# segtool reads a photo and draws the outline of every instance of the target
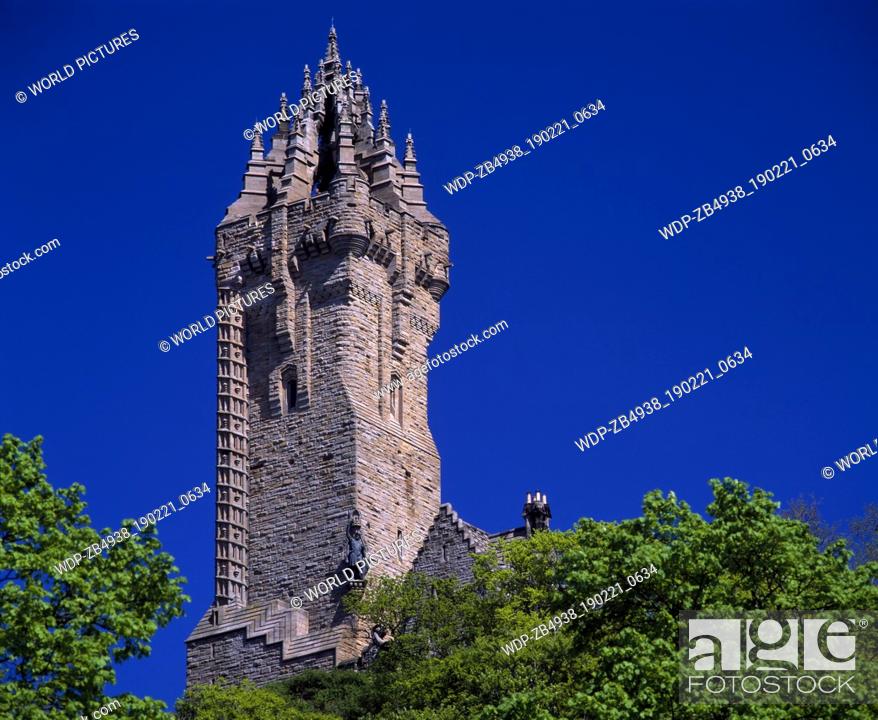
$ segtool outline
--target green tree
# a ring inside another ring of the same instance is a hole
[[[854,552],[854,563],[858,563],[878,561],[878,505],[870,503],[865,507],[863,515],[850,520],[848,527],[848,532],[851,546]]]
[[[815,537],[806,521],[781,516],[769,493],[728,478],[712,481],[713,499],[704,518],[673,494],[650,493],[644,498],[642,516],[614,523],[583,519],[569,532],[537,532],[532,538],[501,543],[496,552],[476,557],[474,582],[466,585],[417,575],[370,580],[365,593],[350,593],[345,604],[368,622],[388,626],[396,639],[382,650],[366,672],[311,673],[284,682],[288,706],[331,711],[346,720],[848,720],[876,718],[872,705],[695,705],[679,703],[678,628],[683,611],[708,611],[734,618],[752,610],[870,610],[878,606],[878,562],[852,567],[845,542]],[[627,588],[626,576],[654,564],[656,574],[586,613],[578,603],[617,583]],[[532,629],[573,608],[575,619],[535,640]],[[511,639],[530,634],[524,650],[510,647]]]
[[[375,705],[372,683],[374,677],[373,673],[342,671],[327,672],[318,670],[307,670],[301,674],[273,683],[268,687],[286,698],[290,706],[299,710],[319,711],[344,720],[362,717],[368,714]]]
[[[826,548],[830,544],[841,537],[837,527],[827,524],[823,519],[820,509],[820,502],[812,494],[808,496],[800,496],[793,498],[781,512],[783,517],[803,522],[808,525],[810,531],[819,541],[821,550]]]
[[[259,688],[246,680],[239,686],[229,686],[224,684],[199,686],[189,689],[184,697],[177,704],[177,720],[337,720],[337,716],[317,712],[303,711],[292,707],[290,700],[279,691],[269,688]]]
[[[182,613],[182,582],[168,554],[161,552],[154,527],[61,574],[57,564],[111,533],[109,527],[97,533],[85,514],[84,487],[76,482],[67,488],[54,489],[45,478],[40,436],[27,443],[7,434],[0,445],[0,665],[3,683],[0,687],[0,717],[21,720],[75,720],[112,702],[103,692],[104,685],[115,683],[114,663],[149,655],[151,635]],[[139,720],[166,718],[161,701],[124,694],[115,697],[121,704],[111,717]]]
[[[714,498],[703,518],[673,494],[650,493],[644,499],[642,517],[615,523],[581,520],[570,533],[538,533],[529,541],[512,541],[501,546],[502,564],[490,555],[477,559],[475,584],[453,590],[450,603],[423,594],[407,607],[408,629],[380,656],[373,669],[380,710],[373,717],[400,720],[440,720],[454,716],[487,720],[630,720],[731,720],[741,718],[821,720],[848,718],[855,720],[876,717],[871,706],[725,706],[683,705],[678,702],[678,621],[683,611],[719,611],[731,617],[750,610],[872,609],[878,605],[878,563],[849,567],[850,552],[841,540],[822,548],[806,523],[780,516],[770,494],[729,478],[711,481]],[[617,582],[627,587],[626,576],[654,563],[659,573],[593,611],[584,613],[578,603]],[[500,647],[570,607],[579,615],[573,622],[515,652],[505,653]],[[415,597],[381,585],[354,602],[362,617],[384,621],[393,596]],[[436,645],[444,650],[438,653],[412,652]],[[395,582],[403,586],[414,582],[408,578]]]

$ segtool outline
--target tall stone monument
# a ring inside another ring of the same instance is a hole
[[[334,27],[313,80],[306,65],[297,114],[282,94],[278,126],[266,153],[261,132],[255,131],[241,193],[217,228],[214,262],[219,307],[269,282],[275,291],[270,297],[230,314],[217,324],[217,438],[215,599],[187,641],[187,682],[194,685],[222,678],[266,682],[310,668],[328,668],[356,660],[369,641],[369,628],[342,610],[343,587],[309,601],[302,592],[345,567],[350,557],[394,544],[400,537],[431,525],[440,504],[440,460],[427,421],[427,383],[406,380],[406,369],[425,363],[427,347],[439,324],[439,301],[449,286],[448,231],[425,207],[412,136],[407,137],[402,161],[397,159],[387,104],[382,100],[376,124],[369,90],[359,73],[341,61]],[[376,574],[401,574],[411,569],[417,548],[411,545],[370,571],[366,583]],[[377,391],[398,378],[404,384],[389,394]]]

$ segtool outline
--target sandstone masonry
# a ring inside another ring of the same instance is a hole
[[[370,630],[340,607],[343,587],[295,609],[289,599],[378,548],[388,546],[417,528],[430,528],[422,548],[407,546],[358,582],[383,574],[399,575],[414,568],[469,580],[473,552],[485,552],[491,537],[460,520],[448,504],[440,507],[440,459],[427,422],[427,383],[412,383],[379,398],[376,391],[427,359],[427,348],[439,325],[439,301],[449,287],[448,230],[425,207],[412,136],[408,134],[402,163],[397,159],[386,102],[382,101],[375,128],[370,93],[357,70],[353,84],[326,95],[325,102],[280,123],[267,153],[259,129],[255,132],[241,192],[217,228],[214,264],[219,305],[270,280],[276,291],[270,299],[229,315],[217,324],[217,447],[215,599],[187,640],[187,685],[248,678],[262,684],[309,669],[355,664],[370,641]],[[311,96],[352,71],[341,63],[334,27],[313,83],[306,65],[301,96]],[[281,116],[288,117],[286,94],[280,95]]]

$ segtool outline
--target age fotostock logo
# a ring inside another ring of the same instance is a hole
[[[752,611],[749,617],[727,618],[684,616],[681,620],[681,668],[680,701],[690,703],[862,703],[875,701],[875,643],[871,617],[869,613],[829,611],[807,613]]]

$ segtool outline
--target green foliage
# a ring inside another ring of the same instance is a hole
[[[372,688],[373,675],[369,673],[358,673],[346,671],[329,672],[310,670],[293,677],[272,684],[268,687],[287,698],[290,706],[302,710],[313,710],[327,713],[345,720],[361,717],[376,705]]]
[[[112,702],[103,692],[104,684],[115,684],[115,673],[111,663],[149,655],[149,640],[156,630],[182,614],[182,582],[170,556],[162,552],[153,528],[60,575],[56,568],[58,563],[112,532],[109,528],[97,533],[84,513],[83,486],[78,484],[55,490],[46,480],[39,436],[27,444],[7,434],[0,445],[0,663],[3,681],[0,691],[0,716],[26,720],[74,720]],[[122,706],[111,717],[150,720],[167,717],[163,712],[164,702],[127,695],[116,696]]]
[[[184,697],[177,704],[177,720],[337,720],[337,716],[299,710],[292,707],[289,702],[278,690],[271,688],[259,688],[246,681],[238,686],[229,686],[221,684],[199,686],[189,689]]]
[[[865,562],[878,561],[878,506],[874,503],[868,503],[862,516],[852,519],[849,524],[849,534],[854,554],[854,561],[858,564]]]
[[[413,574],[402,578],[371,581],[365,594],[349,594],[347,606],[370,624],[387,625],[397,639],[381,651],[367,672],[310,673],[284,682],[289,706],[330,711],[347,720],[857,720],[876,717],[871,706],[818,705],[773,707],[752,705],[717,706],[679,704],[677,622],[682,611],[716,611],[732,617],[750,610],[870,609],[878,606],[878,562],[851,568],[851,554],[842,541],[821,543],[804,522],[778,515],[778,504],[764,491],[729,479],[712,481],[714,499],[703,518],[671,493],[651,492],[644,499],[642,516],[614,524],[583,519],[569,532],[539,532],[530,539],[502,543],[498,553],[477,557],[474,582],[466,586]],[[654,563],[657,574],[607,602],[602,608],[585,613],[578,603],[617,582],[626,587],[626,576]],[[574,608],[579,618],[507,655],[501,647],[568,608]]]

